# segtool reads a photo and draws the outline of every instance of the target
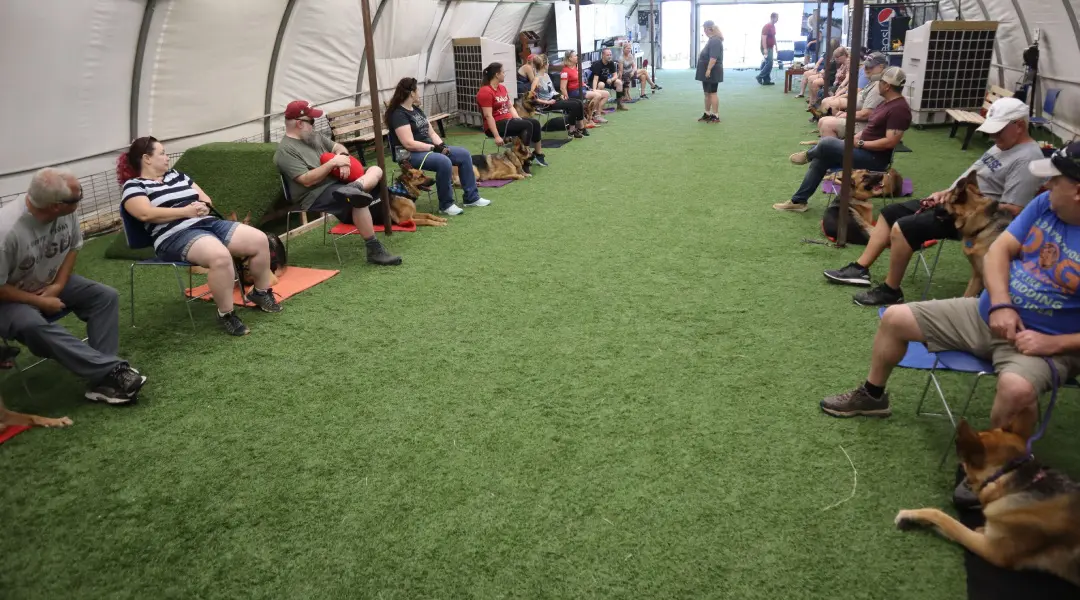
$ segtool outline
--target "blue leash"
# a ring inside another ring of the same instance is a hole
[[[1051,357],[1043,357],[1050,369],[1052,381],[1051,390],[1051,398],[1042,419],[1039,429],[1027,441],[1025,455],[1012,460],[985,481],[980,487],[980,491],[1009,473],[1034,460],[1033,444],[1041,438],[1045,433],[1057,400],[1059,384],[1059,375],[1056,365]]]

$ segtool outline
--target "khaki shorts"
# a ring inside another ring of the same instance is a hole
[[[919,302],[908,304],[926,340],[926,345],[931,352],[954,350],[965,351],[992,362],[997,373],[1015,373],[1030,382],[1039,394],[1051,389],[1051,371],[1043,357],[1023,355],[1008,341],[994,337],[988,325],[979,315],[977,298],[960,298]],[[1080,354],[1067,354],[1053,357],[1062,384],[1080,373]]]

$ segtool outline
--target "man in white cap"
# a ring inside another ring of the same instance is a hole
[[[882,209],[867,247],[857,261],[840,269],[824,271],[824,276],[832,283],[871,287],[870,267],[886,248],[890,248],[888,275],[882,284],[854,295],[854,303],[864,306],[878,306],[904,302],[900,284],[915,250],[932,240],[959,239],[953,220],[939,204],[948,196],[948,190],[936,192],[926,199],[890,204]],[[1032,174],[1027,168],[1029,163],[1042,158],[1042,150],[1028,133],[1028,106],[1015,98],[1001,98],[991,106],[986,121],[980,128],[994,139],[995,144],[956,180],[961,179],[973,170],[977,173],[979,188],[983,194],[1001,203],[1000,207],[1015,216],[1031,201],[1044,180]]]
[[[1038,179],[1049,177],[1048,190],[1032,200],[991,246],[984,260],[985,291],[977,298],[958,298],[890,306],[883,315],[874,341],[869,373],[865,382],[854,390],[821,400],[822,411],[837,417],[867,416],[886,417],[892,414],[885,386],[890,374],[906,353],[909,341],[923,342],[932,353],[953,350],[969,352],[993,363],[998,377],[990,427],[999,428],[1018,421],[1032,426],[1037,421],[1038,397],[1053,386],[1054,374],[1046,359],[1052,360],[1059,384],[1080,375],[1080,252],[1080,142],[1075,142],[1048,158],[1029,162],[1024,168]],[[961,483],[954,498],[958,505],[979,502]]]

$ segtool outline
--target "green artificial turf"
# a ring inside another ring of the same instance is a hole
[[[821,195],[804,214],[776,213],[769,205],[789,198],[806,170],[787,161],[810,134],[802,104],[777,86],[762,89],[748,72],[730,72],[720,90],[722,125],[700,124],[701,90],[687,72],[660,72],[665,89],[581,140],[547,153],[552,166],[505,188],[481,190],[494,204],[452,219],[448,227],[392,236],[387,245],[405,257],[400,269],[366,266],[358,239],[341,241],[346,262],[339,276],[286,302],[281,315],[245,314],[253,334],[234,340],[217,331],[210,305],[196,305],[197,332],[191,329],[170,273],[138,272],[138,329],[128,328],[127,263],[101,259],[108,240],[88,242],[77,270],[122,290],[122,352],[150,378],[138,406],[120,409],[83,403],[80,382],[53,364],[32,371],[33,401],[10,376],[0,386],[11,407],[75,419],[71,430],[31,430],[0,446],[1,595],[5,598],[801,598],[959,598],[965,589],[961,550],[926,532],[899,533],[891,522],[899,508],[948,507],[953,473],[936,465],[950,433],[943,420],[914,415],[925,374],[899,370],[890,383],[895,415],[889,420],[836,420],[819,413],[820,397],[849,389],[864,379],[877,310],[852,305],[853,289],[826,284],[820,272],[854,260],[861,247],[840,250],[800,242],[820,235]],[[939,130],[910,131],[895,166],[924,194],[943,188],[979,155]],[[1066,392],[1039,456],[1076,474],[1080,465],[1068,437],[1080,414]],[[962,292],[968,273],[957,244],[946,245],[932,294],[944,297]],[[314,232],[293,240],[293,264],[336,268],[333,250]],[[985,426],[993,386],[987,384],[970,412]],[[478,151],[484,136],[457,132],[450,140]],[[841,444],[859,471],[853,499],[823,512],[852,493],[852,471]],[[956,397],[969,379],[946,376],[947,387]],[[904,283],[908,298],[916,300],[921,285]]]

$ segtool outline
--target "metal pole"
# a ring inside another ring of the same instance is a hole
[[[652,80],[655,84],[656,81],[655,70],[655,46],[654,23],[654,1],[650,0],[649,5],[649,26],[650,48],[650,65]]]
[[[821,11],[822,1],[818,0],[816,10],[814,14],[815,26],[813,34],[816,47],[815,55],[822,56],[821,26],[822,15]]]
[[[367,67],[369,94],[372,114],[374,139],[377,164],[381,171],[386,174],[384,148],[382,137],[382,127],[375,60],[371,16],[369,4],[366,0],[361,1],[365,41],[365,56]],[[392,235],[392,224],[389,206],[389,196],[387,186],[384,184],[379,186],[380,195],[384,209],[384,231],[387,236]]]
[[[577,41],[576,47],[578,58],[578,63],[577,67],[579,82],[579,86],[580,86],[584,86],[582,62],[583,64],[583,59],[581,47],[580,7],[581,9],[580,0],[575,0],[576,39]],[[585,101],[585,95],[583,90],[579,87],[579,89],[582,101]]]
[[[826,29],[826,43],[825,47],[821,49],[823,53],[824,61],[824,87],[826,91],[829,89],[831,79],[833,75],[831,64],[832,19],[834,6],[833,0],[829,0],[827,8]],[[812,103],[814,98],[810,98]]]
[[[846,246],[846,236],[852,185],[853,157],[855,129],[855,118],[858,90],[858,76],[849,76],[848,81],[845,140],[841,189],[839,197],[839,213],[836,245],[838,248]],[[854,0],[852,6],[852,46],[862,43],[863,30],[864,0]],[[857,70],[858,65],[853,62],[859,55],[854,53],[849,59],[849,69]],[[875,85],[874,81],[866,85]]]

